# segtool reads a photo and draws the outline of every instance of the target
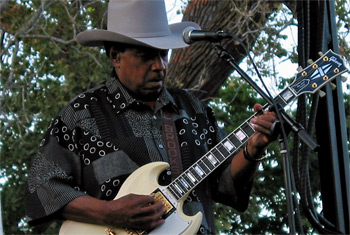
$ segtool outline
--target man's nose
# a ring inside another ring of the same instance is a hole
[[[152,69],[155,70],[159,70],[161,71],[166,69],[168,64],[168,63],[167,59],[159,55],[157,55],[153,60]]]

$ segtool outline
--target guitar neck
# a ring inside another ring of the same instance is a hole
[[[240,149],[249,139],[255,132],[254,128],[250,123],[250,119],[262,113],[258,112],[253,115],[227,136],[208,152],[167,186],[167,188],[174,196],[178,201],[198,185],[202,181],[226,160],[231,156],[239,151]],[[274,98],[274,101],[282,107],[286,106],[289,102],[295,98],[296,96],[291,88],[287,86],[279,95]],[[263,107],[266,108],[267,104]]]

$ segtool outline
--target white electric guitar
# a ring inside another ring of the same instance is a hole
[[[222,163],[240,149],[255,132],[249,121],[249,120],[260,113],[256,113],[230,134],[196,162],[167,186],[161,186],[157,183],[160,173],[170,167],[169,164],[164,162],[155,162],[142,166],[129,176],[122,186],[115,200],[131,193],[144,195],[155,194],[155,201],[162,200],[166,208],[165,220],[164,224],[150,231],[141,231],[125,228],[117,228],[71,221],[65,221],[60,230],[60,235],[73,234],[106,234],[110,235],[129,234],[196,234],[200,226],[202,219],[202,215],[200,212],[193,216],[188,216],[183,213],[182,209],[184,201],[192,190]],[[314,93],[327,83],[347,70],[340,56],[329,50],[326,54],[322,55],[319,59],[297,74],[295,80],[290,86],[286,88],[273,100],[283,108],[302,93]]]

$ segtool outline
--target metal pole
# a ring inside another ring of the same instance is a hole
[[[326,96],[320,99],[317,116],[316,123],[317,140],[321,147],[321,149],[318,154],[320,168],[321,188],[324,215],[330,221],[343,233],[349,234],[349,157],[347,148],[346,123],[343,99],[344,101],[340,78],[337,78],[336,82],[338,85],[336,90],[332,90],[329,84],[325,87]],[[333,0],[329,0],[324,2],[310,2],[315,5],[310,9],[319,9],[312,12],[311,20],[317,18],[318,13],[324,14],[324,22],[320,22],[323,26],[322,31],[323,35],[318,32],[319,37],[323,37],[321,48],[316,49],[324,51],[331,49],[338,53],[337,29],[335,22],[335,9]],[[314,55],[317,51],[312,51],[311,54]]]

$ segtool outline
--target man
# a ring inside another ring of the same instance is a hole
[[[66,219],[123,228],[147,230],[161,226],[165,221],[163,216],[166,210],[161,201],[155,201],[153,194],[149,195],[129,194],[112,201],[127,177],[138,168],[150,162],[161,161],[171,162],[170,169],[161,174],[159,182],[165,185],[189,167],[218,143],[223,137],[211,110],[188,92],[177,89],[164,89],[168,61],[167,56],[168,50],[187,46],[182,39],[182,31],[189,26],[200,29],[195,23],[189,22],[168,25],[164,1],[129,0],[125,1],[110,0],[108,9],[108,21],[107,30],[93,30],[80,33],[77,38],[79,43],[88,46],[104,46],[113,66],[113,70],[105,83],[79,95],[65,107],[51,125],[43,141],[28,177],[27,208],[30,224],[37,224],[57,219]],[[216,233],[211,203],[212,199],[240,210],[246,210],[253,177],[259,163],[263,158],[264,151],[270,140],[272,123],[277,120],[275,114],[270,111],[250,120],[256,132],[251,138],[244,149],[224,163],[194,189],[188,197],[183,208],[185,214],[192,215],[200,211],[204,214],[198,233],[207,234]],[[261,106],[256,104],[255,111],[261,110]],[[166,132],[174,127],[172,133]]]

